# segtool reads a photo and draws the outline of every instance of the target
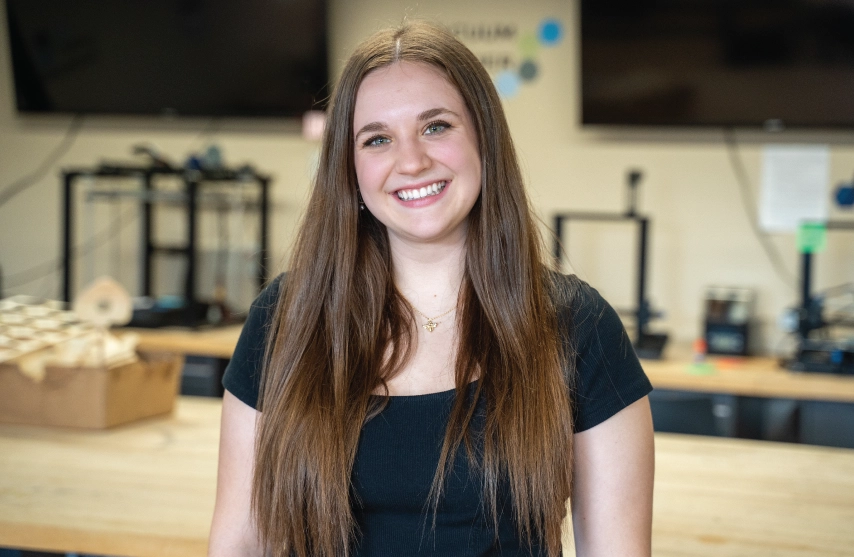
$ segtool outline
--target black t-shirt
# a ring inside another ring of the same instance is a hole
[[[449,474],[433,529],[433,513],[425,505],[438,462],[441,447],[455,394],[451,391],[412,396],[392,396],[382,412],[363,426],[352,474],[353,511],[360,530],[354,554],[360,557],[402,557],[412,555],[473,556],[529,556],[528,546],[519,540],[511,517],[509,495],[505,489],[499,492],[499,503],[507,512],[501,513],[497,535],[483,512],[481,483],[470,468],[463,447],[455,459],[453,474]],[[559,310],[559,325],[572,333],[566,336],[575,346],[577,374],[571,382],[571,396],[575,415],[574,430],[579,432],[592,428],[650,392],[652,388],[642,369],[620,320],[616,313],[597,291],[574,277],[560,277],[573,293],[572,302]],[[281,277],[272,282],[254,302],[232,358],[223,377],[223,386],[248,406],[257,407],[266,336],[278,297]],[[483,424],[484,412],[481,406],[471,426],[477,430]],[[529,554],[541,555],[540,547],[536,543]]]

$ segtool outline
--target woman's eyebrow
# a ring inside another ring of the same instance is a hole
[[[429,120],[443,114],[449,114],[456,117],[460,115],[449,109],[441,107],[437,107],[426,110],[420,113],[417,118],[419,122]],[[358,138],[361,134],[378,132],[388,130],[387,125],[381,122],[371,122],[359,129],[357,133],[355,133],[354,138]]]
[[[362,127],[353,137],[356,138],[365,133],[371,133],[375,132],[384,131],[388,128],[386,125],[380,122],[372,122]]]
[[[459,117],[459,115],[449,109],[441,107],[429,109],[419,114],[418,119],[420,121],[428,120],[436,117],[442,114],[449,114],[454,116]]]

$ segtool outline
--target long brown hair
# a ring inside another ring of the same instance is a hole
[[[481,194],[469,216],[464,276],[458,318],[459,337],[455,371],[456,396],[430,495],[434,512],[442,494],[446,474],[461,443],[483,480],[484,507],[498,525],[497,492],[503,482],[511,488],[515,524],[523,541],[542,540],[550,556],[561,553],[561,525],[572,485],[572,418],[567,382],[571,367],[558,334],[553,278],[543,263],[541,241],[527,198],[502,106],[489,76],[475,56],[446,30],[420,21],[378,33],[359,46],[346,65],[331,100],[317,176],[269,335],[267,362],[262,383],[253,496],[253,514],[262,544],[275,556],[348,556],[356,530],[351,508],[350,479],[362,425],[382,410],[387,398],[373,395],[404,366],[413,351],[413,314],[393,283],[388,237],[385,228],[366,210],[360,212],[353,156],[353,113],[360,81],[371,71],[401,61],[425,63],[440,69],[462,95],[477,130],[482,168]],[[470,426],[478,399],[486,403],[486,423],[475,444]],[[477,378],[473,399],[462,395]]]

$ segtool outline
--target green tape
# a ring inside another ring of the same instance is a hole
[[[686,368],[687,373],[694,375],[712,375],[716,373],[717,369],[715,365],[709,362],[699,362],[695,363],[689,364]]]
[[[800,253],[820,253],[826,249],[827,241],[827,231],[825,223],[813,222],[807,222],[800,225],[797,232],[797,246]]]

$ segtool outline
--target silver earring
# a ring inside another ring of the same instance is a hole
[[[359,207],[359,210],[362,211],[365,209],[365,205],[361,195],[360,190],[357,190],[357,194]]]

